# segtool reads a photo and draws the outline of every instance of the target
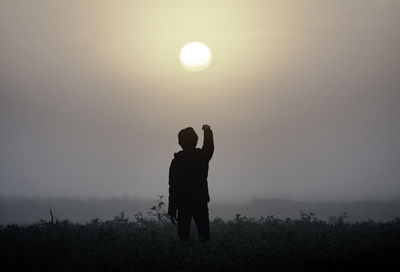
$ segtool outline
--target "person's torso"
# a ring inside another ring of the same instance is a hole
[[[190,152],[181,151],[175,156],[176,164],[176,183],[179,194],[179,198],[183,201],[209,202],[209,199],[207,178],[208,174],[208,162],[203,153],[201,149],[196,149]]]

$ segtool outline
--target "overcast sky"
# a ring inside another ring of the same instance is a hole
[[[166,194],[168,187],[168,168],[174,152],[178,151],[177,134],[182,127],[193,126],[199,135],[199,146],[202,142],[201,124],[211,124],[215,138],[215,154],[210,164],[209,183],[211,201],[247,199],[258,197],[279,197],[299,199],[388,199],[400,197],[400,0],[188,1],[145,1],[1,0],[0,8],[0,195],[81,196],[109,196],[130,195],[153,198],[158,194]],[[193,40],[205,41],[213,53],[213,61],[207,70],[195,73],[184,70],[178,60],[179,48]]]

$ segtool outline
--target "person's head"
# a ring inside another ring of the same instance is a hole
[[[188,127],[186,128],[181,130],[178,134],[178,139],[179,143],[183,150],[196,148],[198,137],[196,133],[192,127]]]

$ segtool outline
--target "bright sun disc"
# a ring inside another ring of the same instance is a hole
[[[186,70],[193,71],[200,71],[206,69],[210,65],[212,57],[210,49],[203,43],[199,42],[190,42],[183,47],[180,52],[179,58],[181,63]]]

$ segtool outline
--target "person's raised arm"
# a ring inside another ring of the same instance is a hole
[[[202,150],[203,150],[208,161],[212,158],[214,150],[214,146],[213,133],[210,127],[210,126],[205,124],[202,128],[204,133],[204,138]]]

